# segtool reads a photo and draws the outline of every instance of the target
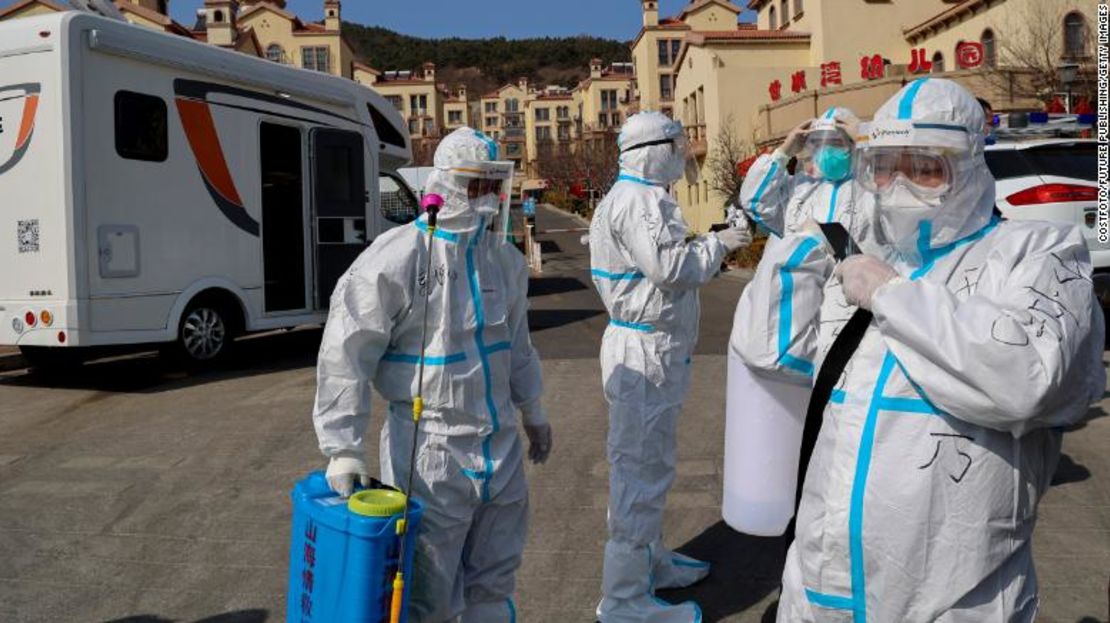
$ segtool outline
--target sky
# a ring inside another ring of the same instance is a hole
[[[463,38],[561,36],[586,34],[621,40],[633,40],[642,25],[639,0],[342,0],[343,20],[369,25],[378,25],[409,35],[434,38],[458,36]],[[193,24],[197,7],[203,6],[203,0],[170,0],[170,11],[174,19],[188,26]],[[323,0],[287,0],[287,7],[306,20],[320,20],[323,14]],[[676,15],[689,0],[660,0],[661,16]],[[0,0],[0,9],[10,4],[15,0]],[[734,0],[737,4],[746,5],[748,0]]]

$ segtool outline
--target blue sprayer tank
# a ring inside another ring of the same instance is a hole
[[[312,473],[296,484],[292,492],[293,514],[287,599],[287,621],[294,623],[324,622],[377,623],[388,621],[393,579],[401,546],[395,529],[402,516],[404,496],[398,492],[375,490],[375,498],[359,506],[357,498],[348,508],[348,501],[331,491],[322,472]],[[412,559],[414,543],[422,515],[422,505],[415,499],[411,501],[405,549],[404,573],[407,591],[412,585]],[[402,623],[407,619],[408,597],[406,593],[402,610]]]

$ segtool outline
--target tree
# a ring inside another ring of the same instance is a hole
[[[587,217],[591,214],[596,201],[615,183],[619,169],[616,131],[600,132],[592,132],[571,142],[556,143],[552,141],[544,141],[537,146],[537,169],[540,176],[548,181],[549,188],[556,192],[569,193],[579,189],[587,193],[588,204]]]
[[[1085,27],[1078,32],[1085,54],[1071,55],[1065,48],[1065,17],[1074,12],[1079,13],[1079,5],[1073,0],[1047,2],[1041,1],[1028,3],[1020,13],[1011,16],[1007,23],[999,24],[995,39],[998,60],[994,67],[986,66],[985,78],[996,91],[1009,94],[1012,99],[1036,99],[1049,104],[1058,94],[1068,90],[1061,80],[1059,68],[1062,63],[1076,63],[1080,66],[1071,89],[1072,94],[1093,98],[1096,92],[1094,59],[1090,53],[1094,48],[1094,37],[1088,18],[1084,16]]]
[[[741,138],[736,129],[733,116],[729,114],[712,142],[709,154],[706,160],[705,175],[711,190],[730,199],[737,194],[743,181],[743,176],[736,165],[755,152],[751,144]]]

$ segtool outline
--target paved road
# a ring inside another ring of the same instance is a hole
[[[283,620],[291,483],[321,464],[308,416],[314,387],[313,364],[320,331],[306,330],[248,339],[228,370],[195,376],[175,372],[150,355],[87,365],[80,374],[62,381],[45,381],[21,370],[0,374],[0,621],[209,621],[250,623]],[[599,587],[607,485],[604,452],[606,419],[596,355],[606,318],[589,282],[585,248],[569,233],[544,236],[546,272],[532,284],[534,340],[543,355],[548,407],[556,429],[556,451],[548,464],[530,471],[533,520],[518,592],[522,622],[590,622]],[[724,352],[734,304],[745,281],[728,275],[703,291],[702,337],[694,363],[694,384],[680,428],[679,476],[665,517],[668,543],[715,564],[714,576],[694,589],[664,595],[670,599],[696,598],[704,605],[706,621],[761,621],[772,610],[784,546],[779,540],[744,537],[719,522]],[[1106,578],[1110,556],[1110,418],[1101,417],[1065,437],[1065,459],[1042,509],[1035,547],[1044,596],[1043,621],[1096,621],[1106,616]],[[573,219],[545,210],[540,213],[540,229],[574,227]]]

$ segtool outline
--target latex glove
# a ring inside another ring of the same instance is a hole
[[[364,487],[371,485],[371,478],[365,462],[362,458],[348,454],[341,454],[331,458],[326,473],[326,479],[330,488],[344,498],[348,497],[353,493],[356,480]]]
[[[782,145],[776,150],[788,159],[795,157],[804,149],[806,140],[812,120],[808,120],[797,126],[788,133]]]
[[[750,231],[747,227],[731,227],[715,233],[716,237],[726,248],[729,253],[735,250],[749,246],[752,241],[752,235]]]
[[[528,458],[535,464],[542,464],[547,460],[552,448],[552,430],[550,424],[545,423],[537,425],[525,425],[524,428],[529,441],[529,447]]]
[[[834,272],[841,280],[846,302],[870,311],[875,292],[884,285],[906,281],[890,265],[879,259],[869,255],[855,255],[847,258],[838,264]]]

